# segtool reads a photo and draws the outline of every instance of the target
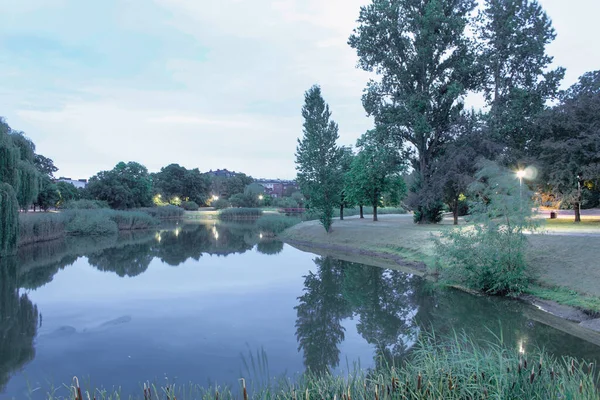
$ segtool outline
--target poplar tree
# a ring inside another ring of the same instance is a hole
[[[431,164],[450,135],[450,127],[463,108],[463,96],[470,90],[476,88],[480,79],[474,68],[475,60],[474,47],[464,32],[476,3],[472,0],[373,0],[371,4],[361,8],[358,25],[349,39],[349,45],[357,51],[360,69],[378,73],[379,79],[369,81],[362,101],[367,113],[375,118],[376,124],[386,126],[388,130],[397,140],[399,148],[410,146],[416,150],[411,158],[412,163],[419,176],[417,191],[429,185]],[[428,216],[437,214],[425,210],[441,203],[417,196],[415,207],[420,217],[418,222],[428,222]]]
[[[339,136],[337,123],[330,119],[331,113],[328,106],[322,96],[320,86],[314,85],[305,94],[305,103],[302,109],[302,115],[304,119],[302,139],[298,139],[298,144],[296,150],[296,159],[297,181],[303,194],[307,197],[310,209],[317,211],[321,223],[328,233],[332,224],[334,208],[339,205],[343,186],[343,174],[341,166],[341,160],[343,156],[343,150],[335,144]]]

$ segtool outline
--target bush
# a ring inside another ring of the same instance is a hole
[[[284,215],[270,214],[261,216],[256,222],[257,228],[265,235],[270,236],[274,236],[280,233],[286,229],[297,224],[301,222],[299,218],[283,216]]]
[[[166,205],[168,206],[151,207],[134,209],[133,211],[138,211],[146,213],[152,217],[160,219],[181,218],[184,214],[184,210],[179,207],[171,205]]]
[[[438,223],[443,220],[444,204],[442,203],[437,203],[414,211],[413,219],[415,223],[419,223],[424,216],[424,220],[428,223]]]
[[[220,199],[212,202],[211,205],[213,207],[217,210],[219,210],[227,208],[231,206],[230,202],[228,200],[224,199]]]
[[[68,221],[66,225],[66,230],[69,235],[80,236],[88,236],[114,234],[118,232],[118,226],[116,222],[109,217],[112,210],[74,210],[66,212]]]
[[[70,201],[64,204],[62,208],[67,209],[98,209],[109,208],[109,204],[105,201],[97,200],[89,200],[84,199],[80,200],[76,200]]]
[[[261,209],[255,208],[227,208],[229,209],[224,209],[219,212],[219,218],[224,220],[239,219],[257,218],[261,216],[263,212]]]
[[[199,205],[195,202],[191,201],[183,201],[182,203],[181,201],[180,207],[187,211],[196,211],[199,209]]]
[[[442,232],[440,239],[436,241],[436,250],[440,258],[447,262],[446,274],[452,278],[457,279],[471,287],[489,294],[504,295],[511,293],[520,293],[528,286],[529,278],[525,256],[527,239],[523,233],[524,229],[534,229],[536,224],[532,217],[532,209],[531,194],[522,190],[512,172],[503,169],[490,161],[481,165],[481,169],[476,175],[477,180],[469,187],[470,197],[478,200],[470,204],[471,217],[466,220],[474,223],[472,227],[454,229]]]
[[[48,241],[64,237],[66,233],[65,229],[66,221],[65,216],[61,213],[20,213],[19,218],[19,238],[18,245],[20,246],[38,242]]]

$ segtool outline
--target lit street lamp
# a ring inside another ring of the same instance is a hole
[[[523,170],[518,170],[516,173],[517,177],[519,178],[520,188],[520,200],[522,197],[522,185],[523,179],[525,175],[525,171]]]
[[[262,194],[258,196],[258,199],[262,201],[264,197]]]

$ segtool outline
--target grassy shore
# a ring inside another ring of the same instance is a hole
[[[440,225],[417,225],[412,222],[412,215],[381,215],[378,222],[373,222],[367,215],[365,219],[349,218],[342,221],[336,220],[331,233],[327,235],[317,221],[305,222],[290,228],[280,235],[284,241],[306,248],[310,247],[335,256],[348,257],[349,252],[353,260],[373,264],[372,259],[381,266],[402,266],[410,269],[414,272],[423,275],[435,269],[439,265],[431,238],[441,231],[453,227],[451,218],[445,218]],[[539,233],[529,235],[529,247],[527,257],[535,277],[530,293],[536,296],[570,306],[574,306],[593,314],[600,313],[600,265],[597,260],[597,249],[600,249],[600,222],[597,217],[584,219],[583,223],[575,224],[564,219],[548,220]]]
[[[463,335],[458,334],[450,338],[440,339],[433,334],[425,333],[410,352],[401,360],[390,361],[385,357],[378,357],[376,368],[365,370],[356,367],[345,375],[333,375],[327,372],[317,373],[308,372],[298,376],[284,376],[274,380],[269,373],[266,355],[246,369],[248,380],[240,379],[239,384],[232,387],[205,387],[193,384],[175,385],[155,385],[148,383],[141,384],[137,395],[129,396],[122,393],[99,389],[87,388],[84,383],[81,388],[77,379],[57,391],[49,391],[48,400],[119,399],[215,399],[288,399],[380,399],[384,400],[401,399],[409,400],[448,399],[597,399],[599,395],[596,368],[595,364],[569,358],[557,359],[542,350],[524,354],[517,349],[507,347],[499,337],[496,342],[478,343]]]

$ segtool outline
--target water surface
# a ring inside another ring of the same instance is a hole
[[[120,386],[125,394],[137,393],[142,381],[236,384],[238,377],[249,377],[257,372],[246,366],[252,356],[267,354],[269,375],[298,374],[306,370],[343,372],[357,360],[365,369],[373,366],[375,357],[403,358],[410,349],[420,328],[432,328],[441,335],[464,329],[478,339],[489,339],[501,329],[505,342],[526,352],[538,344],[558,356],[567,354],[600,361],[600,347],[541,323],[540,313],[518,302],[469,295],[458,291],[433,289],[430,283],[402,272],[317,256],[265,238],[250,224],[201,223],[166,226],[158,230],[94,239],[73,238],[24,249],[18,257],[0,260],[0,398],[25,398],[28,391],[38,388],[32,398],[41,398],[50,387],[68,383],[74,375],[97,386]]]

